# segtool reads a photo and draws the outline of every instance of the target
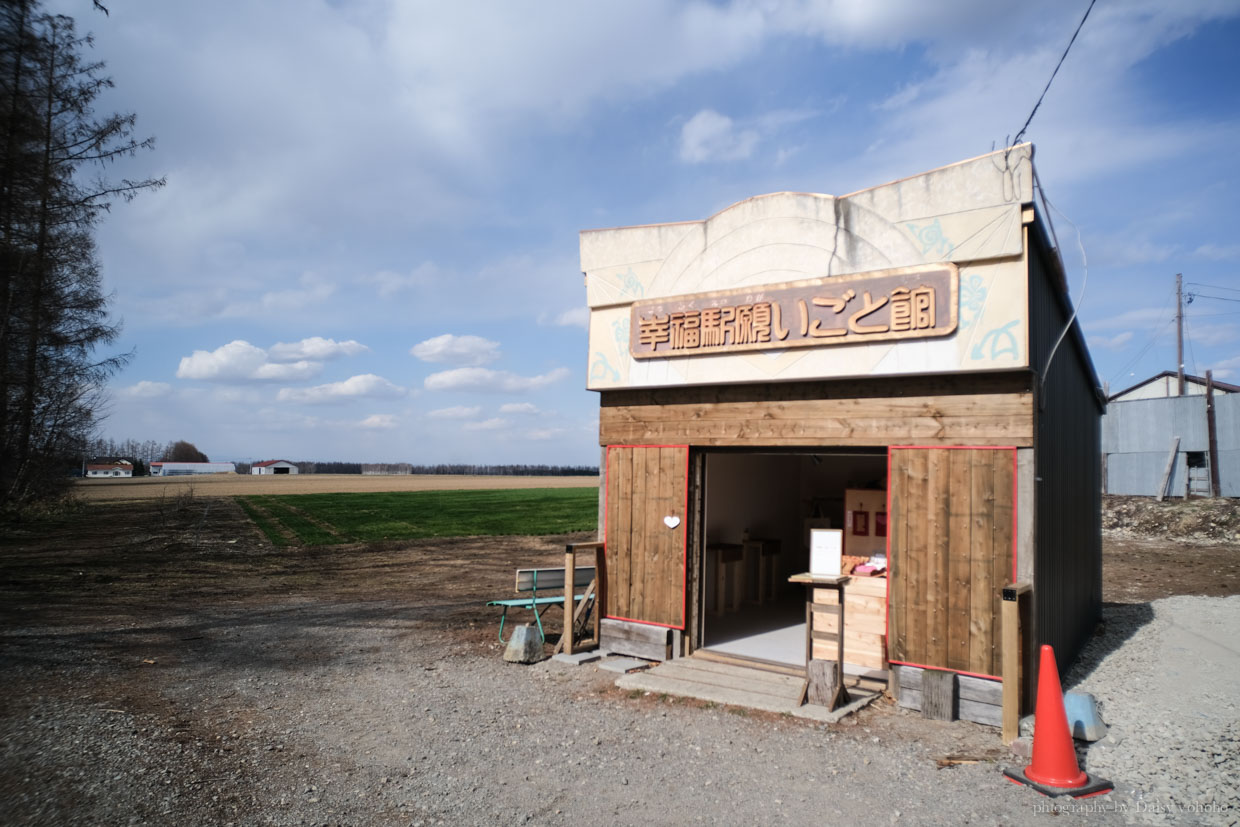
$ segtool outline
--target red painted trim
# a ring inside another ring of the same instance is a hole
[[[610,494],[610,464],[612,448],[633,448],[650,449],[665,448],[684,449],[685,457],[684,478],[685,482],[681,521],[683,554],[682,559],[681,619],[678,625],[629,618],[617,615],[603,614],[604,618],[682,630],[686,629],[687,573],[688,557],[690,552],[687,541],[689,491],[690,449],[689,444],[669,444],[647,445],[618,444],[607,446],[607,456],[604,477],[604,558],[607,553],[606,541],[609,528],[609,512],[608,501]]]
[[[909,666],[936,671],[953,672],[963,675],[1002,682],[1001,677],[979,673],[974,673],[961,670],[909,662],[889,660],[889,664]]]
[[[888,652],[884,652],[885,657],[889,651],[889,633],[891,604],[890,595],[894,561],[891,549],[893,523],[891,519],[891,491],[892,487],[891,470],[892,457],[891,453],[892,449],[889,445],[886,461],[887,470],[886,479],[886,505],[888,517],[888,524],[886,540],[887,570],[887,578],[885,600],[884,637],[884,647],[888,648]]]

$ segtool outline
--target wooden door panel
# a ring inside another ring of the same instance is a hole
[[[995,677],[1001,672],[999,627],[1001,590],[1013,577],[1014,463],[1014,448],[894,448],[890,449],[889,510],[890,559],[889,656],[892,662],[947,669]]]
[[[684,629],[685,623],[688,446],[609,446],[607,453],[605,551],[607,564],[605,616]]]

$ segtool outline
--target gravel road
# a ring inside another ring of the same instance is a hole
[[[481,823],[764,824],[846,820],[858,824],[918,823],[993,824],[1045,823],[1051,802],[1002,779],[997,768],[1006,761],[993,730],[965,723],[936,724],[883,704],[843,726],[825,727],[734,709],[621,693],[599,669],[546,662],[530,667],[503,664],[498,650],[467,653],[395,604],[366,602],[329,606],[293,601],[264,607],[238,606],[113,630],[59,629],[54,640],[37,630],[9,629],[5,636],[1,798],[10,824],[450,824]],[[1240,627],[1240,598],[1171,599],[1113,611],[1106,634],[1124,642],[1110,651],[1106,637],[1096,644],[1096,663],[1078,687],[1097,693],[1121,738],[1090,748],[1086,765],[1118,783],[1115,795],[1089,801],[1089,823],[1235,823],[1237,683],[1236,653],[1223,633]],[[979,762],[937,770],[936,760],[950,753]],[[166,653],[169,637],[180,638],[181,654]],[[145,647],[165,653],[155,658],[133,657]]]
[[[146,512],[114,513],[110,526],[134,540],[131,547],[79,544],[49,528],[5,548],[0,567],[0,818],[7,825],[182,825],[677,824],[1015,824],[1240,823],[1237,795],[1240,597],[1178,597],[1106,607],[1106,628],[1065,678],[1066,686],[1095,692],[1114,733],[1080,753],[1086,769],[1116,782],[1116,793],[1084,802],[1050,801],[1001,777],[1001,766],[1024,764],[1000,745],[996,730],[974,724],[930,722],[885,700],[832,727],[737,709],[618,690],[612,673],[548,662],[527,666],[505,664],[495,639],[496,617],[482,602],[509,589],[515,565],[554,564],[567,538],[464,538],[369,548],[275,549],[262,545],[243,514],[218,502],[210,535],[185,528],[159,534]]]

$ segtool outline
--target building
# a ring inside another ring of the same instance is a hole
[[[289,461],[283,460],[270,460],[254,463],[251,467],[251,475],[282,474],[299,474],[298,466]]]
[[[180,476],[223,473],[236,473],[234,462],[173,462],[169,461],[161,462],[150,462],[150,470],[151,476]]]
[[[1178,388],[1178,374],[1174,371],[1165,371],[1108,397],[1108,402],[1122,402],[1156,398],[1167,398],[1180,396]],[[1189,374],[1184,374],[1184,396],[1205,396],[1207,387],[1207,379]],[[1213,385],[1214,393],[1222,395],[1240,392],[1240,386],[1214,380]]]
[[[600,397],[601,535],[605,542],[605,645],[623,652],[625,640],[654,637],[674,656],[709,653],[805,668],[805,595],[786,578],[809,569],[810,530],[844,530],[843,554],[850,553],[849,536],[880,535],[889,568],[885,585],[844,628],[854,651],[864,639],[881,667],[933,668],[994,680],[1001,675],[1000,600],[1005,585],[1029,584],[1028,643],[1052,644],[1064,669],[1089,638],[1101,613],[1099,422],[1104,401],[1078,324],[1072,319],[1062,267],[1034,201],[1033,146],[1024,144],[845,196],[785,192],[750,198],[703,220],[581,232],[580,247],[589,311],[588,387]],[[882,510],[850,506],[852,492],[876,492]]]
[[[1111,396],[1102,425],[1103,487],[1107,494],[1164,497],[1219,496],[1240,498],[1240,386],[1185,374],[1185,395],[1179,397],[1177,373],[1168,370]]]
[[[133,464],[124,460],[118,460],[113,462],[105,463],[85,464],[85,477],[90,478],[131,478],[133,474]]]

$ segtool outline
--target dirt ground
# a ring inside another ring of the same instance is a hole
[[[391,824],[563,822],[591,819],[612,823],[767,823],[815,820],[822,812],[859,823],[896,822],[914,801],[923,822],[1024,823],[1036,816],[1020,794],[992,781],[1003,754],[993,730],[974,725],[928,722],[883,702],[832,728],[669,698],[633,697],[614,688],[609,674],[551,664],[517,668],[501,662],[496,611],[483,603],[511,592],[514,568],[561,564],[564,544],[590,536],[471,538],[323,548],[274,548],[229,498],[208,497],[195,479],[195,495],[94,503],[59,522],[8,530],[0,543],[0,802],[12,824]],[[1104,544],[1104,602],[1144,602],[1170,594],[1240,594],[1240,548],[1230,543],[1123,537],[1109,529]],[[817,768],[798,782],[780,765]],[[665,794],[672,776],[685,792],[673,800]],[[965,762],[940,771],[935,762],[951,755]],[[864,784],[871,797],[847,793],[855,784]]]
[[[242,495],[271,495],[327,493],[396,492],[408,491],[596,487],[599,479],[592,476],[543,477],[443,475],[379,475],[317,474],[273,475],[210,474],[197,476],[141,477],[126,479],[84,479],[76,481],[73,494],[90,501],[131,501],[139,499],[172,499],[190,490],[198,497],[226,497]]]

